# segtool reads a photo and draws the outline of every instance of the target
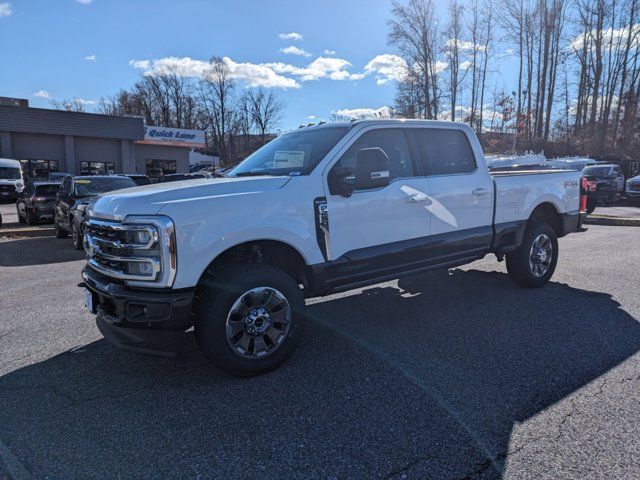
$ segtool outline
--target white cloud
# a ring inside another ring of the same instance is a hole
[[[457,43],[459,51],[464,52],[473,52],[474,48],[473,42],[464,40],[458,39]],[[455,39],[448,39],[444,46],[448,49],[452,49],[455,44]],[[476,51],[484,51],[487,46],[478,44],[475,47]]]
[[[365,66],[364,70],[366,74],[375,74],[377,79],[377,84],[381,85],[393,80],[397,81],[401,80],[405,77],[407,70],[407,65],[404,59],[396,55],[388,54],[382,54],[375,57]]]
[[[351,74],[348,70],[352,65],[346,60],[338,58],[319,57],[305,67],[298,67],[293,65],[282,63],[272,63],[264,64],[278,73],[283,74],[287,74],[299,77],[301,81],[312,81],[327,78],[334,80],[358,80],[363,78],[365,74]]]
[[[449,66],[450,65],[446,62],[442,61],[436,61],[434,68],[435,72],[436,73],[440,73],[446,70]]]
[[[83,57],[85,58],[83,59],[87,61],[96,62],[97,60],[97,56],[94,54]]]
[[[134,68],[138,69],[147,70],[150,68],[150,61],[148,60],[131,60],[127,63]]]
[[[2,2],[1,4],[0,2],[0,18],[10,16],[12,13],[12,11],[10,3],[6,2]]]
[[[50,99],[52,98],[47,90],[40,90],[32,94],[32,97],[34,97],[46,99]]]
[[[253,87],[261,86],[269,88],[299,88],[298,82],[294,79],[280,75],[267,65],[235,62],[228,57],[224,57],[223,61],[228,65],[232,78],[244,82],[246,86]],[[188,57],[166,57],[156,60],[130,60],[128,65],[143,71],[145,75],[156,75],[165,72],[174,72],[181,76],[204,78],[210,67],[209,62]]]
[[[329,55],[335,55],[337,51],[329,49],[325,49],[323,52],[324,54]]]
[[[377,109],[367,108],[341,109],[332,111],[331,114],[335,116],[346,120],[357,119],[386,118],[392,118],[392,109],[386,105]]]
[[[618,29],[614,29],[611,27],[602,30],[602,44],[615,43],[622,40],[626,40],[629,34],[629,28],[625,27]],[[640,48],[640,24],[634,24],[632,28],[632,48]],[[569,47],[579,51],[582,47],[584,38],[584,32],[574,37],[570,42]],[[588,34],[587,39],[587,44],[595,42],[595,31]]]
[[[289,47],[279,49],[282,53],[300,56],[309,57],[312,55],[308,52],[303,49],[299,48],[295,46],[287,46]]]
[[[79,3],[84,5],[88,5],[92,3],[94,1],[92,0],[76,0],[78,4]]]
[[[292,32],[288,33],[281,33],[277,36],[281,39],[286,40],[291,40],[298,41],[303,39],[303,35],[295,32]]]
[[[309,115],[305,118],[312,120],[316,119],[317,118],[316,115]]]
[[[471,61],[467,61],[469,60],[460,62],[459,67],[460,69],[465,70],[469,69],[471,66]]]

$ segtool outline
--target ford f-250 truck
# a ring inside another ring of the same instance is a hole
[[[468,126],[449,122],[402,120],[373,120],[305,127],[278,137],[251,155],[224,178],[196,180],[144,186],[102,196],[89,208],[84,240],[88,263],[82,273],[87,308],[97,315],[97,327],[110,342],[126,350],[170,356],[179,349],[186,330],[194,327],[196,340],[203,353],[222,369],[240,376],[257,375],[278,367],[291,355],[304,322],[304,298],[360,287],[410,274],[463,265],[493,253],[501,261],[505,256],[509,276],[525,287],[541,287],[552,277],[558,258],[558,238],[580,229],[586,205],[580,172],[567,170],[507,171],[491,174],[487,167],[479,141]]]

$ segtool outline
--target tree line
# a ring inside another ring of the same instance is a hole
[[[237,162],[268,141],[272,133],[276,131],[282,118],[284,103],[273,91],[260,87],[239,89],[226,62],[222,58],[214,56],[201,76],[197,78],[182,75],[176,67],[164,66],[146,74],[129,89],[122,89],[112,96],[101,98],[97,109],[99,113],[122,116],[138,116],[144,118],[145,124],[178,128],[205,130],[208,144],[213,151],[220,156],[222,164],[228,165]]]
[[[543,149],[560,154],[614,154],[634,157],[638,146],[640,87],[638,0],[472,0],[468,2],[450,0],[444,19],[440,18],[432,0],[410,0],[404,3],[393,0],[387,41],[396,47],[408,66],[396,88],[395,115],[401,117],[433,119],[448,119],[466,122],[480,135],[488,131],[508,132],[516,136],[518,149]],[[506,85],[501,72],[507,56],[515,59],[515,81]]]

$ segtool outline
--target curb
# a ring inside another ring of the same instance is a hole
[[[584,224],[598,225],[615,226],[633,226],[640,227],[640,218],[633,218],[615,217],[600,215],[590,215],[584,220]]]
[[[55,235],[55,229],[47,227],[45,228],[18,228],[0,229],[0,237],[11,238],[34,237],[40,237],[51,236]]]

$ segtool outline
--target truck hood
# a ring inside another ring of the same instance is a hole
[[[214,199],[220,197],[258,193],[278,189],[284,186],[292,178],[287,176],[281,177],[243,177],[189,180],[154,184],[126,189],[100,196],[91,207],[89,214],[98,217],[116,219],[121,219],[130,214],[141,215],[150,215],[157,214],[165,205],[175,203],[184,203],[196,200]]]

